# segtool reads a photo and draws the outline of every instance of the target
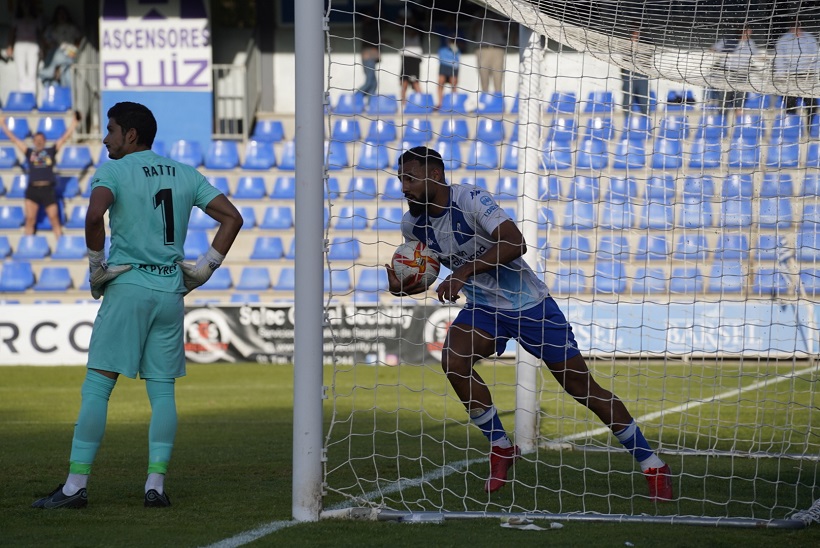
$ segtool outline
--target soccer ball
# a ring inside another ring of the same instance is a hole
[[[408,241],[398,246],[392,258],[392,265],[398,279],[412,286],[422,281],[427,288],[436,281],[440,268],[440,263],[436,255],[421,241]]]

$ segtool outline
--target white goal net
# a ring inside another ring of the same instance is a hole
[[[363,507],[398,517],[521,514],[544,517],[654,520],[798,527],[817,519],[819,438],[817,397],[820,307],[820,123],[813,96],[820,96],[818,12],[813,3],[617,2],[486,0],[479,2],[333,2],[326,13],[326,323],[324,509],[328,514]],[[417,145],[440,152],[450,186],[472,185],[515,221],[529,246],[525,258],[568,319],[593,378],[623,402],[656,455],[670,466],[673,497],[665,503],[650,498],[642,468],[598,417],[565,392],[548,369],[511,340],[498,356],[479,361],[474,367],[489,388],[501,423],[523,452],[501,490],[485,493],[490,443],[465,410],[441,366],[444,338],[464,303],[440,305],[434,284],[425,294],[397,297],[388,292],[385,267],[402,238],[401,220],[408,207],[398,173],[398,156]]]

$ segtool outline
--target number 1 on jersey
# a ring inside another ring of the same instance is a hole
[[[169,187],[158,191],[154,196],[154,209],[162,205],[162,212],[166,245],[170,245],[174,244],[174,226],[173,203],[172,191]]]

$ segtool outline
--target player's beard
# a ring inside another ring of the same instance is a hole
[[[426,211],[428,203],[427,193],[425,191],[424,195],[416,199],[408,196],[407,198],[408,208],[409,212],[415,217],[419,217]]]

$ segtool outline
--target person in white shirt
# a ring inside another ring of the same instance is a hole
[[[13,26],[9,38],[7,53],[8,57],[13,57],[17,69],[18,77],[17,91],[35,93],[37,89],[37,70],[40,56],[41,22],[35,3],[28,0],[18,0]]]
[[[816,77],[818,70],[820,50],[817,39],[810,33],[803,30],[800,22],[796,20],[791,28],[777,40],[775,47],[774,68],[775,79],[801,80],[812,76]],[[785,96],[786,113],[799,115],[798,96]],[[802,102],[808,113],[809,121],[816,108],[816,101],[814,97],[803,97]]]
[[[750,72],[753,61],[753,57],[760,54],[761,50],[757,45],[752,37],[752,29],[748,26],[744,26],[738,35],[719,39],[711,48],[714,52],[725,54],[725,57],[721,57],[717,65],[717,69],[723,72],[727,83],[746,81]],[[746,92],[733,90],[712,90],[712,98],[720,103],[724,113],[733,108],[737,114],[741,114]]]

